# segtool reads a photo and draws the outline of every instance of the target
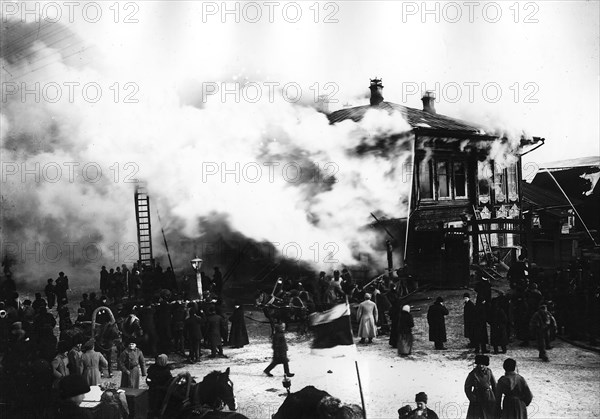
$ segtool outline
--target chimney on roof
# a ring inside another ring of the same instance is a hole
[[[384,99],[382,95],[383,86],[382,84],[382,80],[376,78],[374,79],[370,79],[370,87],[371,92],[370,103],[371,106],[376,106],[380,104]]]
[[[422,100],[423,104],[423,111],[430,113],[436,114],[435,105],[434,107],[435,97],[435,93],[432,91],[427,90],[424,94],[421,100]]]

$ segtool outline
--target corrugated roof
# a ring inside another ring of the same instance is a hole
[[[558,189],[555,191],[524,182],[521,183],[522,187],[523,209],[561,208],[560,207],[570,208],[570,204],[562,193]],[[572,198],[571,200],[574,206],[579,205],[584,201]]]
[[[330,122],[335,123],[350,119],[356,122],[360,121],[368,110],[373,109],[378,109],[386,111],[390,113],[397,111],[401,113],[405,119],[414,129],[423,128],[438,130],[445,130],[460,131],[464,133],[478,135],[486,135],[483,127],[472,123],[453,118],[443,115],[430,113],[425,111],[404,106],[385,101],[376,106],[367,105],[343,109],[334,112],[328,115]]]
[[[566,169],[576,167],[600,167],[600,156],[587,156],[589,157],[584,157],[572,159],[557,161],[546,163],[541,165],[541,168],[554,169]]]

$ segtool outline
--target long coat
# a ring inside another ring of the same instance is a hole
[[[83,355],[81,351],[74,347],[68,353],[68,363],[67,365],[69,369],[70,374],[75,374],[82,375],[83,373],[82,355]]]
[[[414,327],[414,323],[413,316],[409,312],[401,311],[398,317],[397,344],[398,352],[399,355],[410,355],[412,350],[413,342],[412,328]]]
[[[428,308],[427,318],[429,326],[429,341],[436,342],[447,342],[446,332],[445,321],[445,316],[449,314],[448,309],[440,303],[435,303]]]
[[[496,401],[495,397],[496,389],[496,382],[491,370],[486,367],[483,371],[477,365],[468,375],[464,385],[464,390],[466,395],[470,402],[467,414],[467,419],[491,419],[495,418]]]
[[[487,306],[479,301],[475,306],[474,329],[474,333],[472,339],[476,344],[488,344],[487,318]]]
[[[272,339],[273,359],[273,363],[278,364],[286,363],[289,361],[287,355],[288,346],[285,337],[284,332],[276,329]]]
[[[101,377],[101,373],[100,368],[108,368],[108,363],[105,357],[101,353],[97,352],[92,349],[85,352],[82,356],[83,373],[82,374],[84,378],[89,386],[97,385],[100,381]]]
[[[221,316],[217,314],[213,314],[207,318],[207,338],[210,346],[215,348],[221,346],[223,341],[227,336],[227,321]]]
[[[500,419],[527,419],[527,406],[531,403],[533,396],[524,378],[513,371],[514,372],[506,372],[498,381],[495,395],[496,399],[497,411],[499,411],[502,404]],[[502,402],[502,396],[504,396],[504,400]]]
[[[132,388],[139,389],[140,376],[140,372],[142,376],[146,376],[146,368],[144,356],[142,352],[138,347],[133,350],[127,347],[121,354],[118,360],[118,368],[122,371],[121,380],[121,387]]]
[[[474,331],[475,315],[476,317],[475,310],[475,304],[470,300],[464,303],[464,312],[463,316],[464,324],[464,336],[469,339],[472,340],[475,333]]]
[[[377,305],[373,302],[369,300],[366,300],[359,304],[357,314],[359,321],[358,336],[361,338],[368,338],[370,339],[376,336],[376,323],[378,318],[378,314]]]
[[[231,323],[231,327],[229,335],[229,343],[231,346],[242,347],[245,345],[249,344],[248,335],[245,322],[244,311],[242,306],[235,308],[229,320]]]
[[[501,346],[506,346],[508,343],[508,338],[507,327],[508,319],[504,311],[499,307],[501,306],[497,305],[491,310],[493,310],[490,323],[491,325],[490,339],[491,343],[494,347]]]

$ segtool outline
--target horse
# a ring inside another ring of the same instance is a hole
[[[166,394],[159,412],[159,418],[174,417],[183,419],[202,418],[208,419],[215,418],[243,419],[247,417],[235,412],[237,405],[233,390],[233,384],[229,378],[230,368],[227,368],[224,372],[214,371],[205,376],[201,382],[195,383],[189,372],[181,373],[172,379],[166,390]],[[225,405],[229,408],[230,412],[221,412]]]
[[[271,327],[271,337],[275,331],[275,324],[283,323],[287,326],[291,323],[296,322],[300,324],[300,331],[305,332],[308,325],[308,311],[303,305],[302,300],[294,298],[294,300],[299,302],[297,306],[292,304],[288,299],[282,299],[266,293],[265,291],[261,291],[255,301],[257,307],[261,308]]]
[[[289,394],[278,410],[272,417],[272,419],[361,419],[364,417],[362,408],[354,404],[345,404],[325,391],[316,388],[312,386],[307,386],[297,392]]]

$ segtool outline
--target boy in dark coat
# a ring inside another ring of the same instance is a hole
[[[485,355],[476,355],[475,360],[476,366],[468,375],[464,385],[464,391],[470,403],[467,413],[467,419],[491,419],[495,418],[496,403],[495,402],[496,382],[492,372],[489,368],[489,357]]]
[[[272,339],[273,357],[272,361],[269,365],[264,371],[267,376],[271,377],[273,376],[270,371],[278,364],[283,364],[285,376],[292,377],[296,374],[289,372],[289,361],[287,356],[287,352],[288,348],[284,333],[285,329],[284,324],[277,324],[275,327],[275,332]]]
[[[435,349],[441,350],[445,349],[444,344],[447,340],[446,335],[445,316],[449,314],[448,309],[444,306],[442,297],[438,297],[433,305],[430,306],[427,315],[427,319],[429,326],[429,340],[435,343]]]
[[[417,408],[410,413],[408,417],[410,419],[424,418],[429,419],[439,419],[438,415],[432,410],[427,407],[428,397],[426,393],[422,392],[416,394],[415,399],[416,405],[417,403]]]

